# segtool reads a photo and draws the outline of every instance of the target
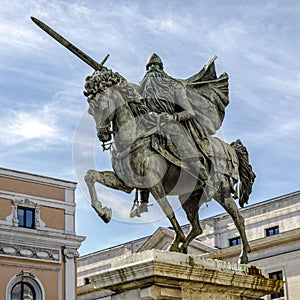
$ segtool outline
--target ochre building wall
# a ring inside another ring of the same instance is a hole
[[[0,184],[1,190],[5,190],[11,192],[29,195],[38,197],[42,197],[52,199],[64,201],[65,199],[65,189],[53,186],[46,185],[39,183],[30,182],[12,178],[0,177]]]

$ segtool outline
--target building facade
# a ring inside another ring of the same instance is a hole
[[[0,299],[13,300],[43,300],[47,299],[70,300],[77,299],[76,290],[76,275],[78,254],[77,250],[85,238],[75,234],[75,199],[74,194],[77,183],[17,171],[0,168],[0,279]]]
[[[259,267],[265,277],[284,280],[285,284],[280,293],[266,296],[266,300],[274,299],[281,300],[299,300],[300,291],[300,191],[251,205],[240,211],[245,219],[246,231],[252,251],[249,255],[249,264]],[[173,238],[174,232],[171,228],[159,228],[152,235],[114,247],[89,254],[79,258],[78,265],[78,299],[109,299],[110,291],[93,292],[89,284],[89,277],[109,268],[112,261],[123,255],[154,249],[166,250]],[[241,240],[232,220],[228,214],[224,213],[201,221],[203,232],[190,246],[189,254],[233,262],[237,262],[241,249]],[[183,226],[184,231],[188,232],[188,226]]]

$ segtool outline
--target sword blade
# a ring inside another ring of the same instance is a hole
[[[96,61],[90,57],[74,45],[47,25],[41,21],[34,17],[31,17],[32,21],[44,31],[66,48],[83,61],[94,69],[96,70],[100,70],[102,69],[105,62],[109,56],[110,55],[108,55],[102,60],[100,64]]]

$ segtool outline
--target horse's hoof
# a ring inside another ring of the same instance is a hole
[[[101,214],[99,214],[99,215],[105,223],[109,223],[111,219],[112,215],[112,210],[111,208],[103,207],[102,210]]]
[[[169,246],[171,247],[168,248],[168,251],[173,252],[181,252],[178,246],[177,246],[173,244]]]
[[[187,246],[183,246],[183,244],[180,248],[180,252],[184,254],[188,254],[188,247]]]

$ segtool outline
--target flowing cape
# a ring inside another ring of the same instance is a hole
[[[225,107],[229,104],[228,87],[228,75],[224,72],[217,79],[214,62],[217,56],[213,56],[198,73],[186,79],[180,80],[186,87],[186,91],[187,97],[195,113],[196,118],[202,127],[206,135],[213,135],[221,127],[225,114]]]

